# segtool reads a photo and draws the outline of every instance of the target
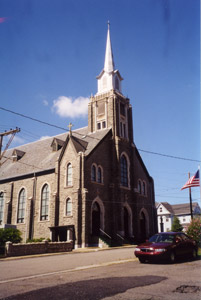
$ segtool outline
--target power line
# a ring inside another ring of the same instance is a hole
[[[147,153],[161,156],[171,158],[183,160],[189,161],[198,162],[200,163],[201,161],[199,160],[198,160],[187,158],[175,156],[170,155],[166,154],[159,153],[146,150],[140,149],[138,149],[139,151]]]
[[[18,113],[11,110],[6,109],[2,107],[0,107],[0,109],[11,113],[22,117],[25,118],[29,119],[33,121],[37,122],[53,127],[66,131],[66,129],[53,124],[51,124],[47,122],[42,121],[32,117],[24,115],[25,114]]]
[[[13,114],[20,116],[24,118],[29,119],[36,122],[49,126],[57,128],[62,130],[66,132],[66,128],[61,127],[54,124],[53,124],[46,122],[40,120],[23,114],[16,112],[13,111],[2,107],[0,107],[1,110],[12,113]],[[187,158],[176,156],[165,154],[160,153],[147,150],[142,149],[138,149],[138,151],[151,154],[170,158],[174,159],[178,159],[188,161],[196,162],[200,163],[201,162],[200,160],[190,159],[192,158]],[[101,140],[95,137],[91,137],[90,135],[90,138],[98,140]],[[83,135],[77,132],[76,133],[76,134],[81,135]]]

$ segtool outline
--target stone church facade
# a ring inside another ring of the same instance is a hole
[[[15,225],[22,233],[23,241],[34,238],[49,238],[53,241],[60,241],[73,240],[75,247],[84,247],[97,244],[100,238],[108,241],[123,242],[138,242],[144,240],[157,231],[157,223],[154,190],[154,183],[145,166],[133,140],[133,132],[132,109],[129,99],[122,94],[121,84],[122,78],[119,71],[115,69],[110,37],[110,30],[108,25],[104,70],[97,76],[98,86],[98,93],[91,97],[88,106],[88,126],[49,138],[20,146],[14,149],[9,149],[1,161],[0,172],[0,227]]]

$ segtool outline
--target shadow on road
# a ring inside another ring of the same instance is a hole
[[[41,289],[34,291],[5,298],[3,299],[7,300],[11,299],[20,300],[27,299],[25,300],[41,299],[39,300],[50,299],[70,299],[76,300],[80,299],[95,300],[99,300],[104,298],[113,296],[117,294],[126,292],[126,290],[133,288],[155,284],[167,279],[166,277],[156,276],[134,276],[132,277],[120,277],[104,278],[94,279],[83,281],[74,282],[56,286],[48,288]]]

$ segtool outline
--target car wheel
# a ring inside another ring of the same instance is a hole
[[[145,261],[145,258],[139,258],[140,263],[145,263],[146,259]]]
[[[197,258],[197,250],[194,248],[192,251],[192,258],[195,259]]]
[[[175,254],[173,251],[170,253],[169,260],[169,262],[172,263],[174,263],[176,259]]]

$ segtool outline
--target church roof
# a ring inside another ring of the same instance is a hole
[[[56,139],[61,144],[67,140],[68,132],[58,135],[20,146],[14,149],[7,150],[1,162],[0,171],[0,182],[13,178],[30,175],[35,173],[44,172],[52,171],[55,167],[56,162],[62,150],[60,147],[58,151],[53,151],[52,146],[52,142]],[[74,145],[77,152],[81,151],[85,152],[86,156],[90,154],[91,152],[100,142],[107,134],[111,129],[107,129],[99,131],[95,133],[88,133],[88,127],[83,127],[85,128],[78,129],[72,132],[72,140]],[[13,151],[24,152],[24,155],[20,158],[17,161],[13,159]]]

